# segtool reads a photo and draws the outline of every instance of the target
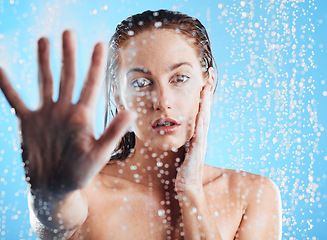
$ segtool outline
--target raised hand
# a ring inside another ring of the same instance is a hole
[[[201,91],[199,109],[196,120],[194,135],[187,146],[185,158],[177,174],[175,182],[175,189],[177,194],[182,216],[184,237],[186,239],[211,239],[220,240],[222,239],[213,215],[209,210],[208,204],[203,186],[203,176],[205,155],[207,147],[207,137],[210,119],[210,109],[213,93],[210,89],[210,85],[206,85]]]
[[[210,90],[210,85],[206,85],[202,90],[200,95],[200,99],[199,110],[196,118],[194,134],[192,138],[188,143],[187,149],[184,161],[179,170],[176,177],[175,186],[177,193],[179,193],[190,190],[193,191],[202,190],[202,184],[203,170],[205,157],[207,146],[207,136],[209,127],[210,119],[210,110],[212,98],[212,90]]]
[[[53,81],[49,63],[49,41],[43,37],[38,43],[38,61],[39,71],[38,75],[41,105],[39,109],[32,111],[24,104],[19,95],[12,86],[2,70],[0,68],[0,87],[9,103],[15,110],[20,121],[23,156],[25,167],[26,179],[29,183],[31,192],[36,192],[48,193],[55,197],[63,196],[72,191],[85,187],[102,168],[107,162],[116,144],[127,129],[134,117],[131,112],[121,111],[113,120],[108,128],[99,139],[95,138],[94,133],[93,118],[94,120],[97,99],[101,86],[100,74],[103,67],[104,55],[104,46],[99,42],[95,47],[93,53],[89,70],[77,104],[72,104],[72,98],[75,79],[75,50],[72,33],[66,30],[63,34],[63,54],[59,95],[57,102],[53,102]]]

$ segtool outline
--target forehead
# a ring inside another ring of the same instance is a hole
[[[197,53],[193,44],[194,39],[186,36],[185,34],[175,32],[174,30],[166,29],[154,29],[152,30],[146,30],[129,39],[122,47],[120,53],[120,67],[122,71],[127,70],[131,67],[136,67],[157,68],[163,67],[167,68],[171,65],[177,62],[187,61],[193,63],[194,65],[199,64]]]

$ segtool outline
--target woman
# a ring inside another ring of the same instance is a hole
[[[23,158],[29,189],[29,204],[31,225],[38,236],[43,239],[233,239],[281,239],[281,208],[278,188],[269,178],[244,172],[217,168],[204,164],[210,115],[210,107],[216,81],[209,39],[205,29],[198,20],[177,12],[161,10],[156,12],[148,11],[130,17],[118,25],[109,45],[106,85],[108,109],[110,101],[110,90],[113,93],[118,113],[100,138],[96,140],[93,134],[93,121],[96,99],[100,90],[100,73],[103,66],[104,46],[100,43],[95,46],[88,74],[78,102],[71,103],[75,76],[73,35],[67,30],[63,35],[63,60],[58,101],[53,103],[52,77],[49,66],[49,44],[47,39],[41,38],[38,44],[39,82],[42,105],[37,111],[29,111],[0,69],[0,87],[21,121]],[[108,157],[113,151],[111,160],[108,164]],[[124,135],[128,127],[132,130]]]

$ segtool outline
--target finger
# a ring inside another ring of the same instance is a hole
[[[70,31],[66,31],[63,33],[63,37],[62,41],[63,43],[62,49],[63,47],[62,66],[61,72],[60,85],[59,96],[58,101],[66,101],[70,102],[72,99],[73,92],[75,79],[75,49],[73,37],[73,33]]]
[[[211,96],[212,94],[209,87],[205,86],[201,92],[200,95],[200,100],[198,113],[196,117],[194,134],[190,142],[188,150],[191,155],[193,149],[199,149],[199,146],[204,146],[204,148],[206,148],[208,129],[209,131],[210,116]]]
[[[98,139],[98,143],[97,148],[95,151],[102,155],[102,154],[109,155],[114,149],[116,145],[122,137],[126,132],[131,123],[136,119],[137,114],[130,111],[122,110],[117,114],[111,122],[109,126],[105,131],[102,136]],[[108,162],[108,157],[107,159],[103,159]]]
[[[40,96],[40,100],[45,104],[46,104],[52,101],[53,87],[53,80],[50,68],[49,57],[49,43],[48,39],[44,38],[41,38],[38,43],[38,63],[39,67],[38,76],[39,86]]]
[[[20,96],[12,86],[10,83],[10,82],[1,68],[0,69],[0,89],[1,89],[12,108],[14,108],[16,112],[17,116],[23,116],[29,112],[29,110],[21,99]]]
[[[200,94],[200,100],[198,113],[196,118],[195,135],[200,136],[206,136],[209,128],[210,118],[211,97],[211,93],[210,89],[207,84],[203,89]]]
[[[210,118],[210,112],[212,100],[212,92],[211,87],[210,85],[206,85],[203,89],[201,93],[201,98],[200,107],[199,111],[201,116],[201,119],[206,128],[209,128]]]
[[[101,81],[100,77],[103,70],[104,54],[104,47],[102,43],[98,43],[95,47],[92,56],[91,63],[87,77],[80,95],[79,103],[84,104],[92,108],[93,109],[96,105],[97,97],[99,94],[101,86]]]

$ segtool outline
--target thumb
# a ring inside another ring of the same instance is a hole
[[[106,154],[104,155],[109,155],[114,149],[116,145],[126,132],[129,127],[134,120],[136,119],[137,115],[135,112],[125,110],[121,110],[113,119],[108,127],[102,135],[98,140],[98,142],[96,151],[101,155]],[[108,161],[107,157],[106,159],[105,157],[106,161]]]

